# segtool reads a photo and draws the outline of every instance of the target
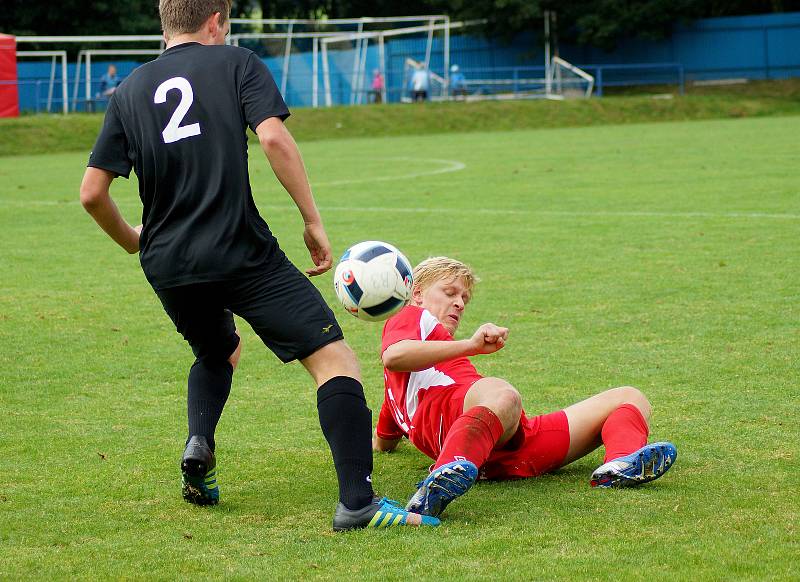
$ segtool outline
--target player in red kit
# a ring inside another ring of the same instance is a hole
[[[524,413],[519,392],[504,379],[481,376],[469,360],[471,356],[494,353],[504,347],[510,330],[491,323],[482,324],[468,339],[453,340],[477,279],[468,265],[446,257],[435,257],[422,262],[414,271],[413,301],[385,324],[382,341],[382,360],[384,365],[385,395],[373,440],[373,449],[384,452],[393,450],[404,436],[435,462],[430,473],[408,503],[406,510],[437,517],[451,501],[467,492],[477,478],[504,479],[532,477],[555,470],[605,445],[605,462],[593,472],[590,484],[599,487],[623,487],[637,485],[661,477],[673,463],[677,454],[673,444],[666,442],[648,444],[650,403],[638,389],[629,386],[610,389],[557,412],[528,418]]]

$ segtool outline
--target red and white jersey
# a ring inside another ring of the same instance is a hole
[[[394,372],[384,368],[385,394],[377,425],[377,433],[379,437],[387,439],[396,439],[406,435],[412,442],[415,428],[423,428],[415,426],[414,417],[430,391],[451,390],[471,385],[481,377],[467,357],[460,357],[438,363],[427,369],[414,372]],[[387,321],[384,327],[382,339],[382,352],[392,345],[403,340],[432,341],[453,341],[452,336],[428,310],[416,306],[408,305]]]

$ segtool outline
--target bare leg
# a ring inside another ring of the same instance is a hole
[[[517,430],[522,410],[522,403],[520,394],[511,384],[499,378],[488,377],[481,379],[474,383],[465,396],[463,410],[464,412],[476,406],[482,406],[488,408],[500,419],[504,431],[502,436],[498,442],[498,446],[503,444],[509,440]]]
[[[644,418],[648,421],[651,414],[651,406],[646,397],[636,388],[627,386],[607,390],[564,409],[569,423],[570,443],[567,455],[562,465],[566,465],[590,453],[602,444],[601,431],[604,423],[611,413],[624,404],[628,403],[636,406]]]
[[[360,369],[357,358],[352,350],[342,339],[326,345],[301,361],[313,378],[318,388],[331,379],[338,376],[345,376],[360,381]]]

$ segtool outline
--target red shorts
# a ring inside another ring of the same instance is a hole
[[[555,470],[561,466],[568,452],[570,442],[568,420],[564,410],[529,418],[523,414],[521,421],[525,434],[525,439],[520,448],[512,451],[494,449],[488,460],[480,469],[479,478],[497,480],[533,477]]]
[[[532,477],[554,470],[561,466],[567,454],[570,442],[568,421],[564,410],[527,419],[523,412],[521,421],[526,437],[520,448],[512,451],[495,449],[480,470],[480,478],[497,480]],[[450,427],[463,412],[464,399],[471,384],[429,388],[421,398],[413,420],[413,428],[409,434],[409,440],[423,453],[435,460],[438,456]]]

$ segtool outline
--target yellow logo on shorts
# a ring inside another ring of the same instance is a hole
[[[333,324],[331,324],[327,326],[322,328],[322,333],[325,334],[329,333],[331,329],[333,326]]]

